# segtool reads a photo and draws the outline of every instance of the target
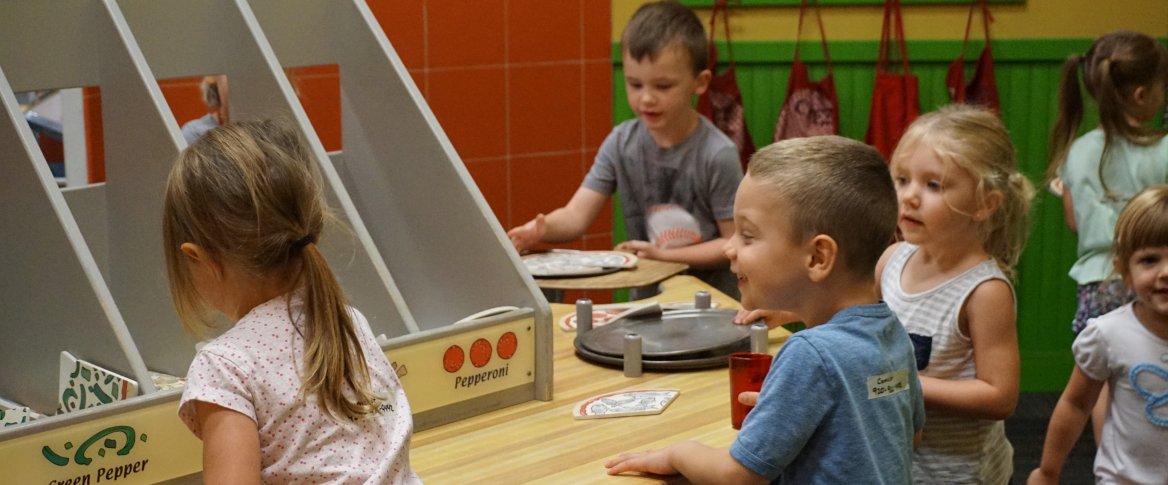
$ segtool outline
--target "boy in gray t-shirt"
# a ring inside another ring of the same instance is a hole
[[[603,143],[588,175],[567,204],[507,232],[515,248],[521,251],[539,243],[555,243],[576,240],[594,222],[613,193],[619,190],[629,240],[616,248],[633,251],[640,257],[688,264],[694,274],[733,298],[739,296],[722,247],[733,231],[733,198],[742,176],[736,145],[692,107],[692,98],[705,92],[712,75],[706,67],[707,43],[702,23],[690,9],[672,0],[645,4],[634,14],[622,36],[622,55],[629,105],[638,117],[617,125]]]

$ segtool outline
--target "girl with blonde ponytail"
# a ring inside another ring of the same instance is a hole
[[[919,445],[913,451],[912,476],[915,483],[1008,483],[1012,475],[1013,451],[1004,431],[1004,419],[1012,414],[1019,395],[1020,359],[1016,329],[1017,305],[1012,284],[1014,270],[1027,238],[1028,214],[1035,189],[1019,171],[1014,147],[1000,118],[986,109],[951,104],[920,117],[909,126],[891,157],[890,170],[899,201],[899,228],[905,241],[889,246],[877,267],[877,291],[903,324],[913,342],[918,373],[925,403],[926,418]]]
[[[211,130],[180,154],[168,178],[164,209],[164,238],[171,293],[185,328],[204,338],[214,329],[212,314],[221,313],[234,324],[198,351],[190,367],[179,411],[181,419],[203,442],[205,483],[359,482],[364,483],[419,483],[407,456],[413,421],[404,391],[363,315],[348,305],[341,286],[317,246],[329,215],[315,163],[298,131],[281,121],[253,121],[227,124]]]

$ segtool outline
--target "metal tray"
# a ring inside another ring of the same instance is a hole
[[[688,370],[718,367],[723,367],[727,365],[730,353],[749,350],[749,338],[726,353],[708,354],[694,354],[683,358],[671,360],[660,360],[642,359],[642,368],[652,370]],[[617,367],[623,366],[623,357],[615,357],[594,353],[585,348],[581,347],[579,339],[575,343],[577,355],[586,360],[605,365]]]
[[[582,358],[613,365],[620,365],[623,361],[624,336],[629,333],[636,333],[642,336],[642,363],[649,368],[694,368],[724,365],[729,353],[749,349],[749,327],[736,325],[731,322],[737,311],[729,309],[677,310],[661,314],[632,317],[579,334],[575,340],[576,351]]]

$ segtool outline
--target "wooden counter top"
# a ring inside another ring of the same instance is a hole
[[[571,304],[552,304],[554,331],[554,398],[551,402],[531,401],[414,434],[411,451],[412,465],[425,482],[435,484],[461,484],[478,483],[501,484],[528,483],[568,484],[593,483],[625,484],[638,483],[665,483],[661,478],[626,475],[614,477],[606,475],[603,463],[620,452],[661,447],[680,440],[693,439],[711,446],[728,447],[736,434],[729,424],[729,390],[726,368],[673,372],[647,371],[639,378],[625,378],[620,368],[605,367],[581,360],[574,354],[573,333],[563,332],[555,322],[575,309]],[[672,387],[682,391],[675,401],[660,415],[584,420],[574,420],[571,411],[575,404],[592,396],[613,391]],[[662,283],[664,291],[652,300],[664,302],[691,300],[695,291],[705,288],[722,308],[738,308],[738,303],[692,276],[676,276]],[[780,327],[770,332],[771,354],[791,334]]]

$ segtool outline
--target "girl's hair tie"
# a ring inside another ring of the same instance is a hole
[[[311,243],[315,242],[315,236],[309,234],[293,242],[291,248],[293,250],[298,250],[306,246]]]

